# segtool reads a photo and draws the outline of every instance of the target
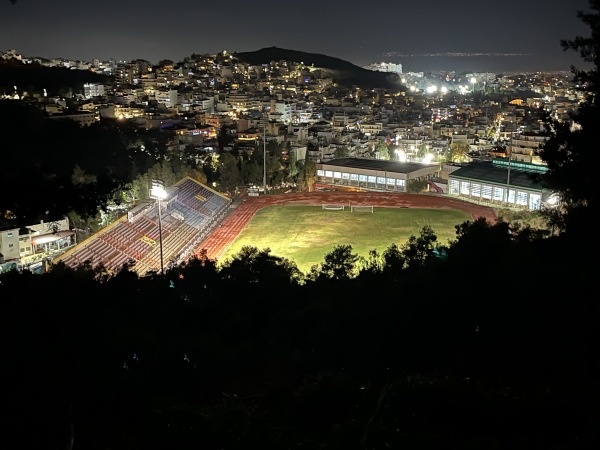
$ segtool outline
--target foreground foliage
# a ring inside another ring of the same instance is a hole
[[[335,248],[310,278],[301,280],[293,263],[249,246],[227,265],[218,269],[216,262],[200,257],[163,275],[153,274],[143,278],[126,269],[111,277],[85,267],[74,270],[60,264],[44,275],[12,272],[0,276],[4,386],[2,447],[14,449],[64,449],[72,438],[75,448],[95,449],[180,448],[343,448],[347,449],[422,448],[592,448],[597,438],[599,326],[598,304],[593,293],[595,268],[579,257],[581,242],[564,235],[540,240],[527,230],[512,233],[507,223],[490,224],[480,219],[457,228],[457,238],[444,259],[434,253],[435,235],[427,229],[401,247],[393,246],[360,268],[350,246]],[[566,296],[557,285],[567,285]]]

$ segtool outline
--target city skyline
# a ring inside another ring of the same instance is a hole
[[[479,10],[471,1],[459,0],[450,5],[437,1],[407,6],[377,2],[364,8],[342,8],[331,2],[320,3],[317,11],[267,0],[259,6],[240,2],[228,3],[226,8],[219,4],[202,4],[181,0],[167,5],[150,1],[119,2],[107,0],[97,9],[82,8],[80,2],[72,1],[11,0],[0,2],[0,51],[13,49],[28,57],[61,58],[90,61],[94,58],[123,60],[144,59],[154,63],[167,58],[177,62],[192,54],[214,54],[222,51],[239,52],[253,51],[272,46],[311,53],[318,53],[342,59],[360,66],[382,61],[402,64],[405,71],[452,70],[501,72],[551,71],[570,70],[571,65],[587,67],[577,52],[563,50],[559,40],[589,35],[588,27],[577,16],[577,11],[589,11],[589,0],[533,0],[527,1],[507,0],[495,9]]]

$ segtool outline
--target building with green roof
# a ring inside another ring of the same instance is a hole
[[[448,175],[448,194],[474,201],[493,204],[498,206],[515,207],[531,210],[539,210],[544,205],[553,205],[557,198],[556,194],[541,183],[535,181],[532,176],[547,172],[547,166],[520,161],[514,161],[504,158],[495,158],[490,161],[473,162],[460,167]]]

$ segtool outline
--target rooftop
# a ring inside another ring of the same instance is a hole
[[[439,167],[438,164],[426,164],[411,162],[402,162],[383,160],[363,158],[347,157],[349,158],[340,158],[321,163],[331,166],[348,167],[369,170],[386,171],[400,173],[409,173],[427,167]]]

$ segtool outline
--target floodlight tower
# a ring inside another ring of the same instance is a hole
[[[150,197],[157,199],[158,211],[159,240],[160,256],[160,271],[161,275],[164,275],[163,245],[162,236],[162,220],[161,205],[161,201],[166,198],[167,193],[164,187],[164,181],[155,179],[152,181],[152,185],[150,193]]]
[[[267,163],[266,156],[266,128],[263,124],[263,192],[266,196],[266,167]]]

